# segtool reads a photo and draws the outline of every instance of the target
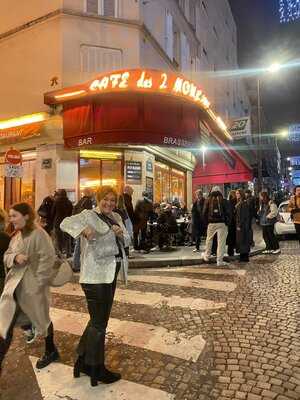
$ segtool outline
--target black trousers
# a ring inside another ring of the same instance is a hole
[[[134,249],[137,250],[147,250],[147,226],[135,232],[134,233],[133,235],[134,239]],[[139,233],[140,235],[140,242],[139,239]]]
[[[296,223],[298,224],[295,223],[294,225],[296,230],[297,238],[300,244],[300,224]]]
[[[263,238],[266,244],[266,250],[275,250],[279,249],[279,245],[277,237],[275,236],[274,229],[274,225],[268,225],[266,226],[262,226],[263,236]]]
[[[87,305],[90,317],[90,319],[78,345],[77,352],[84,360],[85,365],[93,366],[104,365],[105,359],[105,342],[106,330],[111,311],[115,293],[118,273],[120,269],[120,263],[117,263],[116,273],[113,282],[109,284],[104,283],[98,284],[81,284],[83,290],[87,301]]]

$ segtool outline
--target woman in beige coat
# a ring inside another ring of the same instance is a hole
[[[37,361],[36,368],[42,369],[60,357],[53,341],[53,326],[49,314],[49,301],[50,295],[49,284],[53,274],[53,267],[55,260],[55,253],[53,245],[47,233],[41,228],[34,224],[35,216],[33,209],[26,203],[20,203],[13,206],[9,212],[10,222],[14,225],[15,233],[4,256],[4,262],[7,272],[4,289],[0,301],[0,373],[2,362],[10,346],[12,340],[14,327],[18,325],[33,324],[37,334],[45,337],[45,354]]]

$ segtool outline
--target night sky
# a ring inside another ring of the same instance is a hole
[[[231,6],[238,29],[239,49],[239,62],[241,68],[253,68],[267,66],[274,62],[285,63],[298,62],[299,66],[292,68],[286,68],[273,75],[268,75],[261,77],[262,83],[262,105],[264,109],[271,128],[275,131],[278,129],[287,127],[292,123],[300,123],[300,19],[294,22],[286,24],[281,24],[279,16],[279,0],[230,0]],[[297,152],[300,153],[300,147]]]

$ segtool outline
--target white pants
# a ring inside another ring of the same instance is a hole
[[[213,241],[213,236],[217,233],[218,244],[217,249],[217,263],[222,262],[225,253],[227,234],[228,236],[228,229],[225,223],[210,223],[208,224],[207,233],[206,244],[205,257],[210,258]]]

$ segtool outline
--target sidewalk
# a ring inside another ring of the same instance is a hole
[[[140,253],[135,251],[130,253],[129,264],[129,268],[148,268],[174,266],[198,265],[204,263],[201,258],[201,254],[205,248],[205,242],[203,241],[200,248],[201,252],[193,252],[194,246],[186,247],[187,246],[172,247],[171,250],[167,251],[154,250],[147,254]],[[254,234],[255,247],[251,249],[250,257],[260,254],[265,247],[260,228],[256,226],[253,226]],[[224,257],[224,261],[229,261],[233,259],[228,257]],[[215,262],[216,257],[212,257],[211,262]],[[233,258],[239,259],[238,254]]]

